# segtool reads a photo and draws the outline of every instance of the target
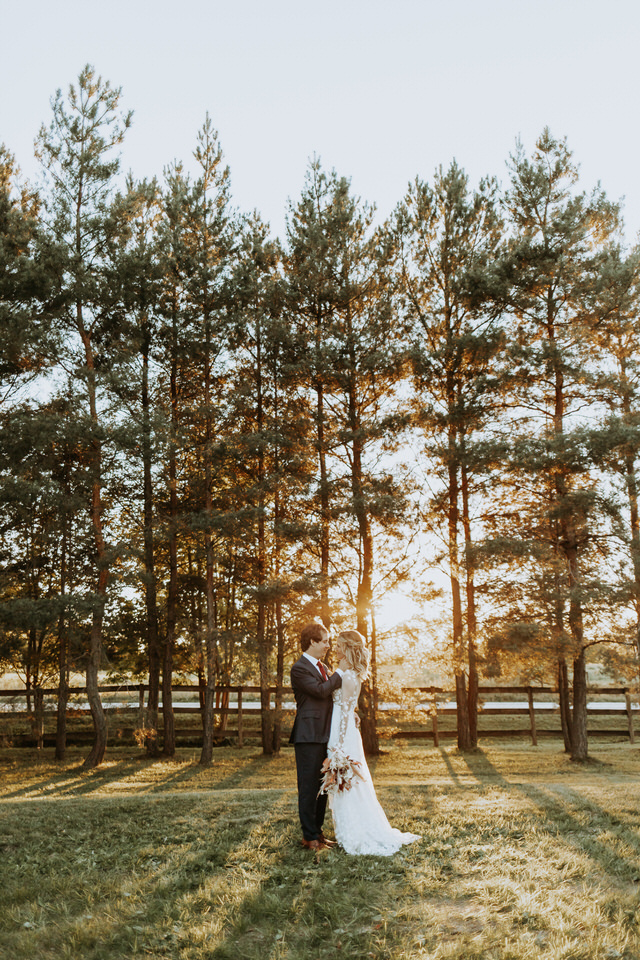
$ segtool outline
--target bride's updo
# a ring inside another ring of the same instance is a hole
[[[344,658],[347,662],[348,668],[354,671],[362,681],[368,677],[369,657],[369,652],[366,646],[365,639],[358,631],[352,630],[348,630],[340,633],[336,640],[336,649],[339,645],[344,650]]]

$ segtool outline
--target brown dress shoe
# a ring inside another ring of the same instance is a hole
[[[329,847],[337,846],[337,841],[328,839],[321,832],[319,839],[323,844]]]
[[[329,849],[328,845],[321,840],[316,839],[309,841],[303,838],[302,845],[306,848],[314,851],[318,851],[324,849]]]

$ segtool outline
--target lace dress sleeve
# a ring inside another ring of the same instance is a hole
[[[350,790],[353,785],[359,779],[364,781],[365,777],[360,769],[362,765],[360,761],[348,756],[345,746],[346,742],[350,719],[354,714],[357,704],[360,686],[359,677],[352,671],[346,671],[342,679],[340,710],[340,715],[338,723],[338,735],[335,744],[329,744],[327,757],[322,766],[322,779],[319,794],[326,793],[332,795]]]
[[[341,702],[341,710],[339,723],[338,740],[333,749],[337,752],[343,753],[349,718],[354,712],[357,705],[359,689],[358,679],[355,673],[351,671],[347,671],[343,676]]]

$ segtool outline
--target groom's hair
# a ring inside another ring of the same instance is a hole
[[[301,647],[303,652],[306,651],[312,642],[320,641],[324,639],[325,635],[328,636],[328,632],[322,623],[313,622],[306,625],[302,628],[301,635]]]

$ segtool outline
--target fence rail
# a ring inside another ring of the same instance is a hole
[[[510,686],[480,686],[478,716],[509,716],[528,715],[529,728],[509,729],[483,729],[478,733],[480,738],[529,736],[533,745],[537,745],[538,737],[558,737],[562,735],[561,729],[539,729],[535,716],[559,714],[559,703],[548,698],[557,698],[557,691],[554,687]],[[402,688],[405,695],[413,701],[412,719],[419,718],[415,729],[396,729],[389,734],[393,737],[411,739],[422,738],[431,739],[437,747],[441,738],[457,737],[457,729],[440,730],[439,719],[456,714],[454,690],[446,687],[420,686]],[[216,686],[214,714],[220,717],[233,717],[237,719],[237,730],[222,730],[224,737],[237,736],[239,745],[244,743],[247,716],[259,713],[260,705],[255,698],[261,688],[253,685]],[[594,729],[589,731],[590,736],[626,736],[631,743],[635,742],[634,718],[640,711],[638,704],[632,703],[630,687],[619,686],[590,686],[587,692],[589,697],[620,697],[618,705],[589,703],[588,712],[589,717],[626,715],[626,729]],[[127,702],[103,703],[104,710],[110,712],[136,708],[141,718],[144,712],[148,684],[108,684],[100,687],[101,694],[116,694],[129,698]],[[0,689],[0,716],[10,713],[2,709],[1,701],[25,700],[25,711],[11,710],[12,716],[22,716],[29,711],[35,693],[34,689]],[[189,693],[197,695],[189,706],[178,700],[172,704],[174,713],[193,714],[199,712],[201,687],[191,684],[175,684],[172,689],[174,693]],[[283,713],[291,714],[295,708],[292,689],[288,685],[277,689],[274,685],[269,691],[271,697],[281,696]],[[381,703],[377,715],[382,720],[402,715],[406,708],[400,704]],[[506,695],[522,695],[525,705],[496,702],[495,697]],[[88,705],[69,704],[66,716],[77,716],[79,710],[88,711]],[[38,696],[49,698],[58,696],[58,688],[38,688]],[[86,695],[86,686],[74,686],[67,691],[71,697]],[[11,739],[31,746],[37,740],[34,736],[20,735]],[[181,737],[192,741],[202,734],[197,730],[182,730]],[[93,734],[86,732],[70,733],[69,739],[89,740]],[[39,742],[49,743],[51,735],[40,735]],[[543,695],[545,700],[535,699]]]

